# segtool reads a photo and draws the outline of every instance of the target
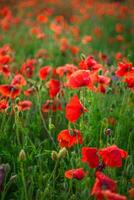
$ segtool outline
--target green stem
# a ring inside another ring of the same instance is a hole
[[[28,197],[26,183],[24,173],[24,169],[23,162],[21,162],[21,174],[23,186],[24,188],[25,200],[28,200]]]

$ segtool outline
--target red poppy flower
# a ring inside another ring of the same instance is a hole
[[[45,15],[40,14],[40,15],[37,16],[37,21],[41,23],[47,23],[48,19],[49,18]]]
[[[10,74],[9,66],[7,65],[0,65],[0,74],[1,72],[4,77],[9,77],[11,73]]]
[[[78,98],[77,95],[74,95],[66,106],[66,117],[69,121],[73,123],[80,117],[82,113],[86,112],[87,110],[81,103]]]
[[[61,77],[65,74],[68,76],[69,76],[74,72],[78,70],[78,69],[75,65],[71,64],[67,64],[64,66],[59,67],[56,69],[56,73]]]
[[[62,106],[60,101],[55,99],[53,100],[47,100],[42,106],[42,112],[47,112],[51,111],[55,112],[61,110],[62,110]]]
[[[50,72],[51,71],[51,67],[49,66],[46,66],[42,67],[39,71],[39,76],[41,80],[45,80],[47,76]]]
[[[101,75],[97,75],[96,80],[96,84],[97,82],[98,86],[97,90],[99,90],[99,92],[104,93],[106,92],[106,88],[107,88],[110,82],[110,78],[106,76]]]
[[[49,88],[49,94],[51,98],[53,98],[59,93],[60,89],[60,81],[55,79],[51,79],[47,84],[47,85]]]
[[[73,89],[81,87],[88,86],[91,80],[90,79],[90,72],[87,70],[79,70],[77,71],[72,74],[71,75],[68,80],[66,84],[66,86],[67,86]]]
[[[9,55],[0,55],[0,64],[6,65],[7,64],[8,64],[11,59]]]
[[[121,76],[125,76],[129,74],[134,73],[134,66],[133,68],[132,63],[130,63],[126,61],[124,62],[119,62],[118,64],[118,68],[116,72],[116,76],[123,77]]]
[[[122,59],[123,56],[121,52],[117,52],[115,56],[115,59],[118,60]]]
[[[19,103],[17,105],[19,111],[29,110],[31,107],[32,106],[32,102],[28,100],[23,100],[25,101],[19,101]]]
[[[35,88],[30,88],[26,90],[25,89],[24,94],[25,96],[29,96],[33,94],[35,92]]]
[[[85,35],[82,39],[82,43],[85,44],[86,44],[92,41],[92,36],[88,35]]]
[[[83,140],[82,142],[82,137],[80,131],[75,129],[73,129],[72,132],[72,134],[69,133],[72,131],[66,130],[62,130],[58,135],[57,139],[59,143],[60,147],[65,147],[69,148],[78,143],[82,144]]]
[[[87,172],[85,172],[83,168],[77,168],[79,169],[75,169],[67,170],[65,173],[65,177],[69,179],[73,179],[74,178],[78,180],[82,180],[87,174]]]
[[[21,92],[20,89],[17,88],[11,85],[0,85],[0,92],[3,96],[13,98],[13,99],[17,97],[15,96],[18,96],[20,93]]]
[[[106,148],[99,150],[99,153],[102,158],[105,165],[109,167],[121,167],[122,165],[122,158],[126,158],[128,154],[127,152],[119,148],[115,145],[111,146],[110,146]]]
[[[63,54],[64,53],[68,50],[69,46],[69,43],[67,38],[61,38],[60,43],[60,50]]]
[[[79,47],[75,46],[70,46],[69,48],[71,52],[73,55],[77,55],[79,51]]]
[[[102,190],[102,194],[104,198],[103,199],[105,198],[107,200],[126,200],[128,199],[124,196],[120,195],[116,193],[112,193],[111,191],[107,190],[103,191]],[[98,200],[99,200],[99,199],[98,198]]]
[[[21,68],[21,73],[29,78],[30,78],[34,75],[33,74],[35,68],[34,63],[35,65],[36,61],[35,59],[30,59],[26,61],[27,62],[23,64]]]
[[[24,77],[20,74],[16,74],[13,79],[12,78],[11,85],[13,85],[19,87],[25,86],[27,82],[26,81]]]
[[[6,99],[2,99],[1,101],[0,99],[0,112],[4,110],[8,107],[8,103]]]
[[[96,168],[99,164],[99,158],[97,154],[97,148],[87,147],[83,147],[82,150],[82,162],[87,162],[89,166],[89,167],[94,168]]]
[[[130,77],[126,77],[125,82],[126,82],[128,87],[132,89],[134,89],[134,77],[132,76]]]
[[[93,72],[96,68],[93,67],[98,63],[96,61],[92,56],[88,56],[86,59],[81,61],[80,64],[79,63],[81,69],[86,70],[91,70],[92,71],[93,69]]]
[[[45,37],[45,35],[42,31],[40,27],[34,27],[30,29],[30,33],[31,33],[36,36],[37,39],[44,39]]]
[[[97,200],[103,200],[103,196],[102,191],[106,190],[110,190],[112,192],[116,192],[116,188],[117,186],[116,181],[112,180],[112,179],[105,175],[101,172],[96,172],[96,179],[94,184],[92,190],[91,194],[95,196]]]

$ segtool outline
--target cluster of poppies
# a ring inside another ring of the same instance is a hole
[[[84,91],[89,91],[92,93],[98,93],[105,94],[109,92],[114,95],[113,87],[119,87],[117,83],[122,83],[122,86],[132,94],[134,91],[134,67],[132,62],[124,56],[126,49],[132,44],[124,37],[127,32],[133,37],[134,33],[134,29],[126,26],[123,23],[129,12],[131,21],[134,21],[132,4],[131,0],[128,5],[122,5],[118,2],[111,3],[107,2],[103,3],[98,1],[91,0],[87,1],[74,0],[70,2],[70,15],[66,12],[56,15],[57,10],[67,6],[59,0],[45,1],[44,9],[38,10],[38,0],[34,0],[29,2],[19,2],[15,9],[26,11],[21,13],[24,17],[16,16],[8,6],[4,6],[0,11],[0,27],[4,33],[0,33],[0,42],[6,40],[6,34],[16,26],[21,26],[21,23],[26,29],[26,35],[29,46],[35,41],[43,43],[45,47],[38,49],[32,54],[26,56],[19,66],[16,60],[16,54],[20,54],[12,46],[6,43],[0,47],[0,115],[8,115],[9,113],[14,116],[16,112],[20,113],[32,109],[35,103],[31,97],[35,97],[38,101],[40,114],[44,121],[47,112],[55,115],[55,112],[62,112],[69,126],[59,132],[57,136],[57,140],[60,149],[57,157],[59,158],[62,150],[67,149],[69,153],[74,146],[79,145],[81,154],[80,165],[75,169],[66,169],[64,176],[68,179],[76,179],[80,181],[87,178],[89,173],[87,169],[92,170],[92,177],[94,181],[90,195],[99,200],[127,200],[125,196],[118,194],[117,187],[117,181],[111,179],[107,173],[109,168],[121,168],[123,164],[123,159],[127,159],[128,152],[120,148],[115,144],[103,147],[84,146],[84,136],[80,129],[78,131],[75,125],[80,119],[82,115],[88,114],[89,107],[85,105]],[[117,44],[121,47],[117,52],[109,54],[103,53],[92,48],[90,45],[95,44],[103,39],[105,32],[101,26],[95,25],[90,32],[86,33],[81,28],[86,21],[90,20],[94,22],[94,19],[104,20],[105,16],[112,17],[117,20],[114,27],[113,35],[105,39],[111,46]],[[17,42],[17,46],[28,47],[22,36]],[[116,124],[115,118],[108,118],[110,124]],[[56,60],[59,55],[64,61],[60,61],[57,65]],[[134,198],[134,187],[130,191],[130,195]],[[28,12],[27,8],[33,8],[33,12]],[[106,134],[110,135],[110,129],[106,129]],[[53,45],[53,50],[49,44],[50,40]],[[80,94],[81,90],[83,93],[83,100]],[[82,49],[86,49],[86,54],[80,53],[85,51]],[[17,30],[15,34],[11,32],[13,36],[17,34]],[[55,49],[59,52],[55,55]],[[124,44],[124,46],[119,45]]]
[[[68,64],[55,68],[48,66],[41,67],[38,72],[38,79],[41,84],[43,91],[46,86],[50,98],[42,106],[42,112],[49,112],[50,110],[55,112],[63,109],[63,104],[62,106],[61,100],[64,96],[66,87],[74,90],[79,89],[84,87],[94,92],[100,92],[105,93],[107,88],[112,80],[108,75],[109,73],[107,69],[102,65],[97,62],[92,56],[88,56],[80,61],[79,67],[72,64]],[[32,102],[27,99],[16,101],[13,100],[15,99],[23,94],[25,98],[35,94],[39,90],[27,81],[33,78],[37,62],[37,59],[29,59],[21,66],[20,71],[17,69],[14,74],[14,69],[9,66],[13,60],[10,46],[4,45],[0,50],[0,59],[1,73],[4,78],[7,79],[8,84],[1,84],[0,87],[1,100],[0,101],[0,111],[5,111],[8,107],[8,103],[11,98],[12,102],[12,106],[16,108],[17,107],[19,111],[29,110],[32,106]],[[87,163],[90,168],[95,168],[96,172],[95,174],[96,178],[95,182],[93,186],[92,193],[98,200],[100,200],[106,197],[108,199],[112,198],[113,199],[124,200],[127,198],[116,193],[116,182],[111,179],[107,176],[102,173],[102,170],[108,167],[117,167],[117,168],[122,166],[122,159],[127,157],[127,152],[117,147],[116,145],[112,145],[102,149],[98,149],[94,147],[82,147],[81,153],[82,155],[81,161]],[[67,120],[71,123],[75,123],[80,117],[83,113],[88,111],[81,102],[76,94],[74,94],[66,105],[65,108],[65,116]],[[71,130],[67,129],[62,131],[57,135],[57,140],[61,148],[65,147],[70,148],[78,143],[83,145],[83,138],[81,133],[79,130],[73,129]],[[133,74],[134,70],[132,64],[126,61],[117,63],[119,67],[115,73],[116,76],[120,77],[125,77],[123,81],[127,82],[127,86],[133,91]],[[72,169],[65,172],[65,177],[69,178],[74,178],[80,180],[84,178],[88,174],[82,167],[77,169]],[[65,81],[61,81],[63,76]]]

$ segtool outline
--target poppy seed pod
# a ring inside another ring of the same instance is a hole
[[[104,133],[106,136],[110,136],[112,132],[110,128],[106,128],[104,132]]]
[[[25,149],[21,149],[21,150],[19,154],[19,160],[22,161],[26,160],[26,154],[24,150]]]
[[[61,149],[58,154],[58,158],[64,158],[67,154],[68,152],[66,148],[65,147]]]

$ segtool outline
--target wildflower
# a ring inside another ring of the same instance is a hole
[[[66,84],[66,86],[67,86],[73,89],[81,87],[88,86],[91,80],[90,79],[90,72],[87,70],[79,70],[77,71],[72,74],[71,75],[68,80]]]
[[[19,111],[29,110],[31,108],[32,104],[32,102],[28,100],[23,100],[25,101],[19,101],[17,105]]]
[[[78,69],[75,65],[71,64],[66,64],[66,65],[59,67],[56,69],[56,73],[61,77],[65,74],[68,76],[69,76],[74,72],[78,70]]]
[[[82,162],[84,162],[88,163],[89,167],[94,168],[96,168],[99,164],[99,157],[97,153],[97,148],[87,147],[83,147],[82,150]]]
[[[57,139],[59,143],[60,147],[65,147],[69,148],[78,143],[82,144],[83,140],[82,142],[82,137],[80,131],[76,130],[77,129],[72,129],[72,130],[72,134],[70,133],[71,131],[67,130],[62,130],[58,135]]]
[[[8,103],[6,99],[2,99],[1,101],[0,99],[0,112],[5,110],[8,106]]]
[[[112,192],[116,192],[116,186],[117,188],[116,181],[113,180],[101,172],[97,171],[96,174],[96,179],[92,189],[91,195],[94,195],[95,196],[97,200],[103,200],[103,196],[102,192],[106,190],[110,190]]]
[[[73,179],[74,178],[78,180],[82,180],[87,174],[87,172],[85,172],[83,168],[77,168],[79,169],[75,169],[67,170],[65,173],[65,177],[69,179]]]
[[[47,84],[47,85],[49,88],[49,94],[51,98],[53,98],[59,93],[60,89],[60,81],[55,79],[51,79]]]
[[[105,198],[107,200],[126,200],[128,199],[124,196],[120,195],[116,193],[114,193],[108,190],[104,190],[106,191],[102,191],[102,194],[104,198],[103,199]],[[99,198],[98,200],[100,200]]]
[[[119,148],[115,145],[113,145],[108,147],[107,147],[103,149],[101,149],[99,150],[99,154],[102,158],[105,165],[109,167],[121,167],[122,165],[122,158],[126,158],[128,154],[127,152]]]
[[[12,85],[8,85],[4,84],[6,85],[0,85],[0,92],[3,96],[8,97],[13,99],[17,97],[15,96],[18,96],[20,93],[21,92],[20,89],[19,89]]]
[[[13,79],[12,78],[11,85],[13,85],[19,87],[25,86],[27,82],[26,81],[24,77],[20,74],[16,74]]]
[[[53,100],[47,100],[42,106],[42,112],[47,112],[51,111],[55,112],[59,110],[62,110],[62,106],[60,101],[55,99]]]
[[[82,105],[77,96],[78,95],[74,95],[66,106],[66,117],[70,122],[74,123],[81,115],[82,114],[88,110]]]
[[[47,76],[50,72],[51,71],[51,67],[49,66],[46,66],[42,67],[39,71],[39,76],[41,80],[45,80]]]

